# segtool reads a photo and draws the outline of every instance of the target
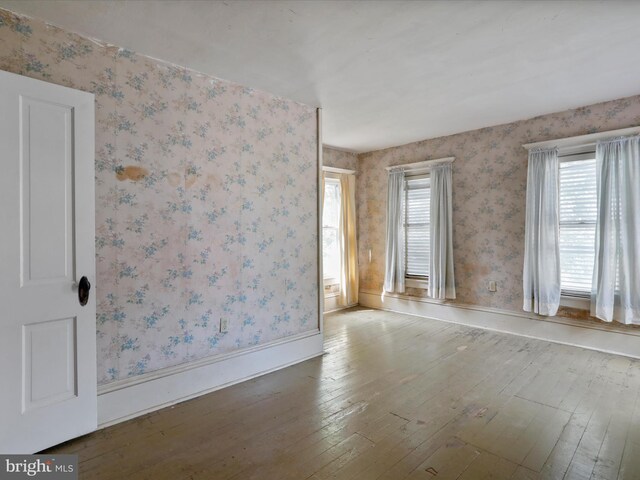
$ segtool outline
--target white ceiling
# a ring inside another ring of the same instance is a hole
[[[363,152],[507,122],[640,93],[639,29],[640,1],[305,1],[253,0],[237,1],[134,1],[0,0],[0,6],[142,53],[324,109],[324,140],[327,145]]]

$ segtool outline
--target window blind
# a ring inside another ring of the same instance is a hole
[[[430,189],[429,178],[425,176],[419,177],[408,177],[406,181],[405,194],[404,224],[405,228],[405,276],[410,277],[427,277],[429,273],[430,251],[430,230],[429,226],[430,212]]]
[[[587,159],[562,161],[560,165],[560,205],[559,210],[561,281],[561,286],[563,293],[574,294],[585,294],[590,292],[594,265],[595,233],[597,210],[596,165],[594,157]]]

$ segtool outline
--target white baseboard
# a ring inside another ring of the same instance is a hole
[[[612,331],[565,323],[558,319],[546,319],[501,310],[448,304],[426,299],[412,299],[405,296],[385,294],[384,297],[378,293],[363,291],[359,291],[360,306],[386,310],[418,316],[532,338],[636,358],[640,358],[640,336],[635,332]]]
[[[110,383],[98,388],[98,427],[103,428],[222,388],[301,362],[323,354],[323,334],[317,330],[262,345],[189,363]]]
[[[339,294],[332,294],[330,295],[325,295],[324,300],[324,308],[323,312],[326,313],[341,309],[342,308],[339,303],[340,298]]]
[[[326,314],[336,312],[357,306],[359,305],[356,303],[344,306],[339,303],[339,298],[337,295],[335,298],[331,297],[325,297],[324,304],[324,308],[323,313]]]

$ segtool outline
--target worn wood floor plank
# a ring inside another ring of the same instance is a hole
[[[79,438],[48,450],[54,453],[78,453],[81,479],[208,479],[346,480],[457,479],[640,479],[640,362],[627,358],[400,314],[358,308],[328,315],[325,321],[326,355]]]

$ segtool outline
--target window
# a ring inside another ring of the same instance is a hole
[[[430,254],[430,181],[428,176],[424,175],[406,177],[403,221],[405,232],[405,277],[409,279],[427,279],[429,274]]]
[[[326,285],[339,283],[341,259],[340,237],[341,203],[341,193],[340,180],[333,178],[326,178],[324,194],[323,221],[323,276]]]
[[[452,220],[452,163],[454,156],[388,167],[387,214],[384,291],[403,293],[406,287],[410,287],[429,290],[428,295],[438,299],[455,298],[455,285],[452,265],[453,261]],[[437,217],[431,218],[431,200],[438,203]],[[431,270],[431,256],[437,259],[442,268]],[[430,237],[435,234],[439,240],[436,250],[430,241]]]
[[[563,295],[580,296],[585,296],[590,293],[594,266],[597,207],[596,172],[595,152],[590,153],[560,157],[560,190],[559,215],[561,287]]]
[[[638,208],[636,196],[638,180],[635,166],[640,156],[640,126],[539,142],[523,145],[529,152],[529,162],[533,160],[538,164],[529,170],[528,185],[532,187],[531,195],[527,194],[527,232],[523,278],[525,310],[548,315],[556,313],[558,296],[561,305],[594,311],[597,317],[609,322],[615,319],[624,323],[638,323],[640,309],[627,308],[630,298],[637,298],[638,283],[630,283],[623,276],[626,271],[638,271],[633,255],[623,248],[625,243],[632,244],[637,239],[630,225]],[[539,200],[546,194],[555,200],[557,192],[557,224],[541,217],[548,206]],[[559,249],[559,265],[555,264],[555,258],[548,256],[549,248]],[[549,164],[541,163],[548,159],[558,166],[557,172],[547,172]],[[546,273],[557,274],[559,268],[560,284]],[[603,241],[597,253],[595,248],[598,238]],[[596,269],[600,272],[594,286],[593,276]],[[548,173],[553,176],[554,181],[550,183]]]

